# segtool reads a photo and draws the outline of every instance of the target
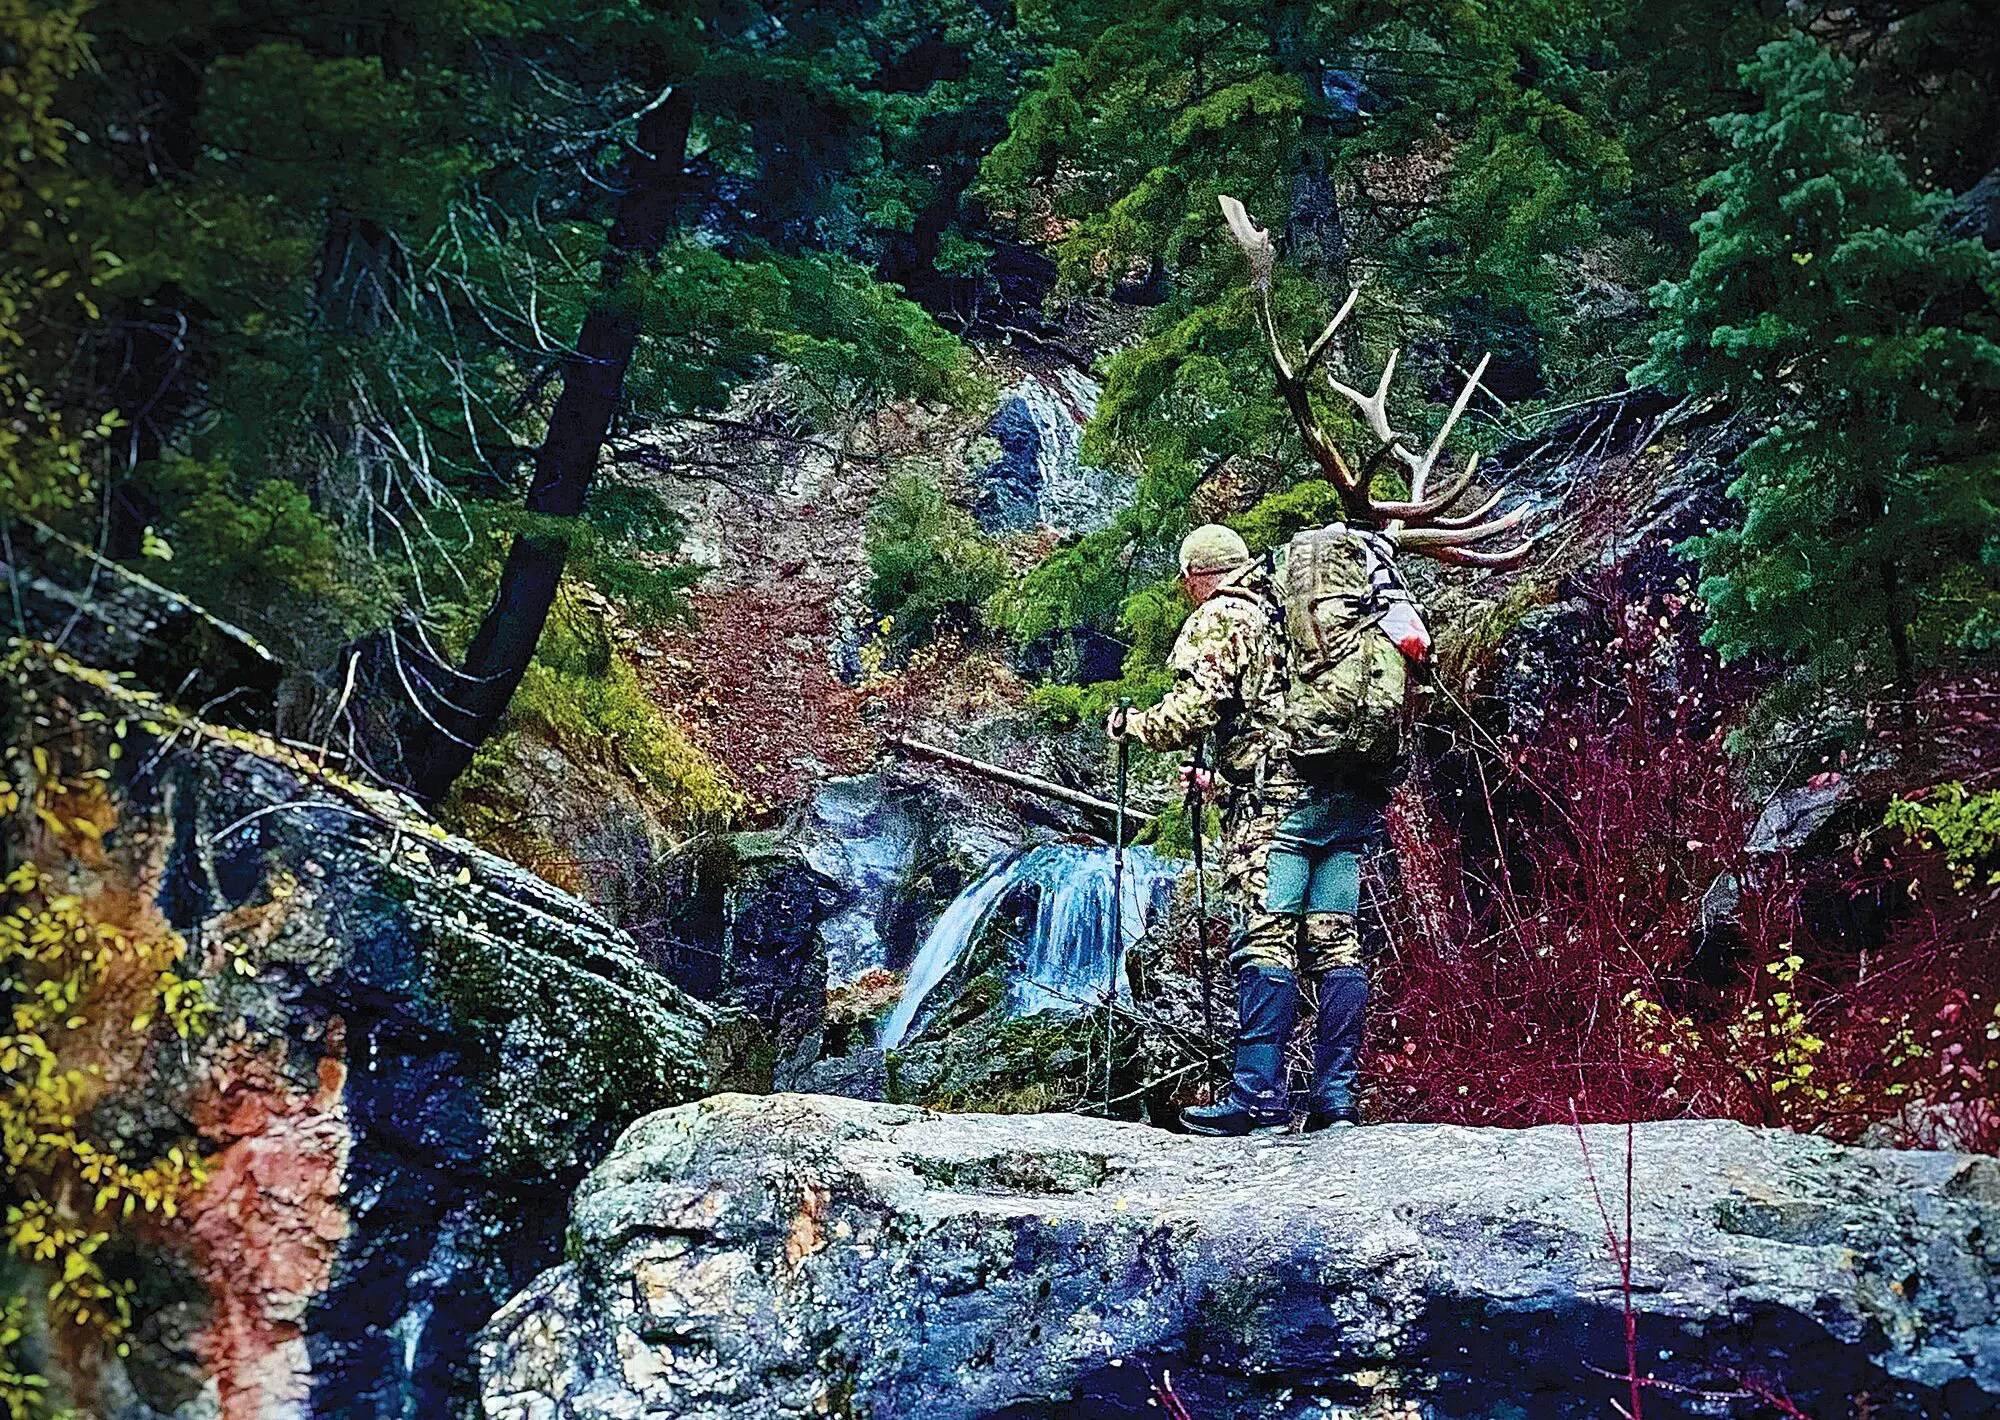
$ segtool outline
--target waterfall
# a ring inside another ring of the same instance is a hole
[[[1108,985],[1124,991],[1124,952],[1152,926],[1182,868],[1139,846],[1126,851],[1122,893],[1123,942],[1113,949],[1111,916],[1114,856],[1110,847],[1053,843],[999,858],[952,902],[928,934],[912,964],[903,996],[882,1029],[878,1043],[887,1050],[899,1047],[928,995],[946,978],[1004,900],[1018,891],[1034,895],[1020,963],[1007,1003],[1010,1014],[1021,1015],[1049,1009],[1076,1009],[1101,1002]]]

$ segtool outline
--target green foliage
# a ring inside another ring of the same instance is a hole
[[[24,1294],[0,1297],[0,1403],[8,1420],[69,1420],[75,1413],[66,1409],[58,1411],[51,1406],[49,1381],[22,1357],[32,1321],[28,1297]]]
[[[486,773],[476,773],[465,797],[477,798],[477,785],[496,781],[498,764],[509,754],[512,734],[546,737],[582,759],[630,767],[655,797],[666,821],[685,830],[726,821],[743,808],[742,798],[728,783],[725,771],[649,698],[629,660],[618,652],[602,619],[572,599],[559,601],[536,655],[515,695],[500,735],[480,752]]]
[[[965,511],[949,501],[934,481],[918,470],[894,473],[886,482],[870,517],[867,542],[869,604],[877,615],[889,619],[894,636],[906,647],[926,643],[942,629],[969,629],[976,624],[979,610],[1005,579],[1007,566],[1004,554]]]
[[[0,520],[22,514],[42,518],[58,516],[82,501],[87,490],[85,458],[116,426],[109,414],[66,409],[53,390],[66,352],[56,325],[96,317],[95,283],[112,264],[72,216],[72,179],[66,169],[68,129],[54,103],[61,86],[84,62],[88,45],[79,25],[86,4],[13,0],[0,7],[0,53],[6,81],[0,84],[0,148],[8,157],[0,167]]]
[[[567,549],[566,574],[595,587],[617,606],[623,619],[637,626],[654,626],[687,619],[690,613],[685,593],[699,581],[700,569],[677,560],[685,524],[657,491],[616,482],[595,491],[581,519],[543,517],[508,508],[491,519],[494,526],[564,544]]]
[[[693,8],[625,3],[561,14],[533,0],[450,0],[415,8],[367,0],[341,8],[259,0],[244,11],[102,0],[89,11],[96,64],[84,67],[75,9],[29,5],[0,17],[31,81],[1,119],[14,149],[54,175],[69,131],[75,175],[25,192],[87,239],[122,252],[98,302],[47,320],[52,225],[19,242],[9,206],[0,317],[21,291],[35,296],[42,345],[30,376],[0,364],[6,408],[30,417],[0,420],[1,498],[50,513],[75,500],[98,409],[122,409],[129,430],[106,456],[105,524],[71,527],[122,560],[159,552],[145,572],[260,635],[294,671],[337,682],[346,647],[398,619],[443,628],[464,623],[513,532],[560,536],[570,567],[639,623],[682,614],[693,571],[678,561],[671,522],[590,515],[560,530],[514,515],[586,314],[612,300],[636,306],[641,331],[612,438],[728,403],[748,381],[771,378],[803,426],[845,426],[888,397],[957,401],[972,393],[959,345],[909,294],[980,285],[960,202],[1037,52],[1034,40],[976,0],[895,0],[865,7],[745,0]],[[628,262],[605,292],[609,233],[640,118],[668,91],[694,100],[682,178],[659,259]],[[591,500],[630,501],[611,463]],[[47,370],[75,385],[45,398]]]
[[[388,568],[344,537],[337,525],[316,510],[308,493],[287,479],[246,479],[221,460],[169,459],[159,467],[163,515],[173,529],[172,542],[154,543],[151,567],[174,573],[172,581],[205,606],[227,606],[259,640],[295,661],[309,664],[386,618],[397,594]]]
[[[1080,625],[1107,625],[1115,621],[1117,611],[1130,584],[1131,552],[1139,521],[1130,510],[1111,528],[1076,540],[1054,551],[1027,575],[1004,586],[988,605],[992,623],[1025,647],[1060,629]]]
[[[1899,796],[1892,801],[1883,820],[1888,827],[1902,830],[1907,839],[1943,853],[1960,889],[1970,887],[1983,873],[1985,886],[2000,885],[2000,790],[1969,792],[1962,782],[1953,781],[1907,798]]]
[[[1694,225],[1700,246],[1689,275],[1654,292],[1661,325],[1643,377],[1727,401],[1762,431],[1741,457],[1731,495],[1743,509],[1742,522],[1693,541],[1713,621],[1709,639],[1730,657],[1777,650],[1828,676],[1857,673],[1879,680],[1889,662],[1907,687],[1916,665],[1942,655],[2000,607],[2000,442],[1982,411],[2000,391],[2000,255],[1941,231],[1944,198],[1921,190],[1852,109],[1853,66],[1801,36],[1765,46],[1742,72],[1763,102],[1759,111],[1718,120],[1735,160],[1702,188],[1715,205]]]
[[[1343,515],[1338,493],[1328,480],[1313,478],[1267,496],[1231,524],[1244,538],[1251,551],[1257,553],[1280,546],[1300,532],[1338,520]]]
[[[628,395],[640,408],[667,413],[719,407],[740,384],[780,364],[793,376],[808,413],[831,420],[858,401],[876,401],[892,393],[945,402],[971,395],[960,346],[917,306],[885,288],[854,262],[830,254],[796,257],[751,247],[732,256],[690,239],[665,254],[656,266],[631,278],[643,312],[643,335],[628,385]],[[703,359],[689,360],[690,346],[703,350]]]
[[[7,1201],[0,1237],[14,1260],[30,1269],[46,1295],[48,1320],[85,1347],[117,1342],[134,1324],[128,1283],[109,1272],[98,1254],[115,1238],[131,1238],[138,1213],[171,1219],[207,1176],[200,1156],[178,1143],[147,1160],[103,1138],[90,1124],[90,1109],[104,1092],[104,1050],[136,1056],[156,1033],[188,1040],[213,1011],[200,982],[179,973],[186,945],[173,933],[142,939],[95,917],[84,900],[28,860],[6,874],[0,926],[0,993],[5,995],[6,1027],[0,1034],[0,1149],[4,1154]],[[114,821],[103,789],[108,770],[64,761],[37,745],[26,785],[0,778],[0,816],[33,815],[57,852],[67,857],[91,851]],[[46,1388],[8,1363],[0,1363],[0,1398],[14,1414],[33,1414]],[[11,1354],[25,1315],[12,1307],[0,1321],[0,1354]],[[18,679],[18,667],[0,673]]]

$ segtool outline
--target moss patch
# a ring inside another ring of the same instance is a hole
[[[974,1159],[940,1159],[913,1157],[906,1160],[917,1174],[936,1186],[957,1189],[982,1189],[1043,1195],[1085,1192],[1103,1185],[1111,1171],[1105,1155],[1066,1149],[1043,1150],[1010,1150]]]

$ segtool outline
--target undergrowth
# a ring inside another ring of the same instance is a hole
[[[123,1071],[156,1037],[191,1038],[214,1010],[200,981],[180,974],[186,944],[175,934],[138,935],[96,916],[85,899],[26,860],[6,871],[4,915],[0,915],[0,982],[8,1012],[0,1043],[0,1142],[6,1161],[6,1207],[1,1234],[15,1274],[30,1277],[37,1296],[10,1298],[0,1316],[0,1403],[11,1420],[49,1413],[47,1380],[21,1358],[21,1348],[41,1317],[63,1351],[86,1355],[97,1346],[120,1347],[133,1322],[130,1282],[107,1267],[103,1253],[148,1219],[172,1219],[207,1176],[193,1145],[174,1144],[155,1157],[138,1157],[92,1130],[88,1116],[114,1070]],[[37,743],[0,783],[0,815],[32,814],[61,857],[88,864],[100,855],[103,836],[115,823],[105,789],[110,767],[92,763],[77,744]],[[122,748],[126,726],[111,724],[110,754]]]
[[[561,831],[539,802],[523,760],[523,747],[539,742],[559,747],[570,760],[628,780],[641,800],[669,829],[688,831],[733,820],[745,803],[721,765],[691,741],[680,725],[649,697],[630,661],[618,649],[602,615],[574,595],[558,598],[533,660],[512,699],[499,733],[484,743],[455,788],[447,811],[470,838],[560,879],[567,873],[565,850],[555,841]]]
[[[1566,1121],[1572,1099],[1586,1118],[1727,1117],[1857,1139],[1868,1126],[1892,1120],[1906,1141],[1947,1126],[1960,1148],[2000,1145],[2000,1120],[1986,1104],[2000,1079],[2000,874],[1994,873],[1993,798],[1953,784],[1893,803],[1886,821],[1849,828],[1844,851],[1746,852],[1757,812],[1744,804],[1740,764],[1727,749],[1728,717],[1744,697],[1697,642],[1697,612],[1605,591],[1596,598],[1596,672],[1545,703],[1540,728],[1513,738],[1466,724],[1397,799],[1388,819],[1401,887],[1381,893],[1390,945],[1376,972],[1368,1062],[1378,1116],[1477,1124],[1525,1125]]]
[[[911,470],[891,475],[870,514],[866,544],[869,573],[867,596],[881,635],[904,653],[946,630],[970,631],[980,625],[980,608],[1007,577],[1007,557],[998,545],[983,534],[971,515],[949,500],[934,480]]]

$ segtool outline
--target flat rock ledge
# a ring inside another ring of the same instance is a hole
[[[566,1261],[496,1313],[480,1341],[484,1413],[495,1420],[847,1416],[878,1420],[1172,1415],[1175,1399],[1191,1417],[1608,1417],[1625,1390],[1625,1295],[1576,1131],[1391,1125],[1281,1140],[1207,1140],[1072,1115],[976,1116],[810,1095],[724,1095],[652,1114],[634,1125],[576,1193]],[[1648,1415],[1773,1415],[1773,1395],[1816,1417],[2000,1415],[2000,1159],[1864,1149],[1721,1121],[1641,1123],[1634,1131],[1631,1289]],[[1584,1129],[1605,1208],[1623,1234],[1626,1129]]]

